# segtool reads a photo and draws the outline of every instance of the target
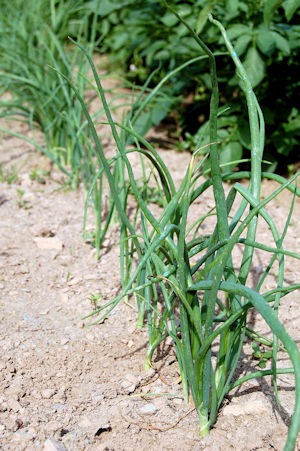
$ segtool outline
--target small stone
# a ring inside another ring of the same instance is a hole
[[[224,416],[230,416],[253,415],[253,416],[258,415],[272,415],[272,408],[268,399],[264,396],[260,396],[259,397],[257,393],[256,396],[250,398],[243,401],[239,399],[239,402],[232,402],[224,408],[223,413]]]
[[[53,397],[55,395],[56,391],[53,389],[47,388],[49,389],[43,389],[41,393],[42,398],[45,399],[49,399]]]
[[[140,414],[143,415],[151,415],[155,414],[158,410],[157,406],[156,405],[152,403],[147,403],[149,404],[146,404],[142,407],[140,409]]]
[[[1,401],[3,402],[0,402],[0,412],[5,412],[9,409],[8,405],[5,401]]]
[[[55,412],[60,412],[66,409],[66,405],[61,403],[55,403],[51,405],[52,410]]]
[[[130,394],[134,392],[136,388],[140,385],[140,379],[133,374],[129,373],[125,375],[124,380],[120,383],[121,393]]]
[[[68,303],[69,299],[69,297],[67,293],[65,292],[61,292],[60,295],[60,301],[63,303]]]
[[[66,266],[66,267],[72,264],[72,263],[74,259],[71,255],[62,255],[59,257],[59,261],[62,266]]]
[[[174,398],[173,401],[174,404],[177,405],[183,405],[184,403],[184,399],[179,397],[178,398]]]
[[[15,413],[22,411],[20,410],[24,410],[23,409],[19,402],[13,399],[9,399],[8,402],[8,406],[12,411],[17,412]]]
[[[50,438],[46,440],[44,444],[43,451],[67,451],[67,450],[63,444],[58,442],[54,439],[52,438]]]
[[[30,431],[22,429],[18,429],[13,435],[13,441],[16,441],[21,443],[25,442],[32,441],[34,440],[34,436]],[[28,447],[24,448],[22,449],[28,449],[26,448]]]
[[[94,280],[99,280],[99,275],[94,273],[90,273],[92,274],[86,274],[84,277],[84,279],[88,281],[91,280],[91,281]]]
[[[57,421],[53,420],[54,421],[50,421],[46,422],[45,426],[44,427],[45,431],[46,431],[50,434],[48,435],[53,435],[58,432],[61,428],[61,421]]]
[[[148,381],[154,377],[155,377],[156,373],[156,371],[152,368],[150,368],[144,372],[143,375],[143,381]]]
[[[73,286],[79,284],[82,280],[82,279],[78,277],[76,277],[72,278],[71,280],[69,280],[67,284],[69,285],[67,286]]]
[[[104,395],[102,394],[97,394],[92,396],[92,400],[96,403],[101,402],[104,400]]]
[[[38,313],[41,315],[45,315],[49,314],[50,309],[49,311],[49,309],[44,309],[46,310],[42,310]]]
[[[110,238],[105,238],[102,245],[103,247],[104,248],[109,247],[111,244]]]
[[[125,377],[126,381],[127,381],[138,386],[140,382],[139,378],[133,374],[129,373],[125,375]]]
[[[46,250],[58,250],[58,251],[62,250],[63,246],[63,244],[58,238],[54,237],[37,237],[33,239],[39,249]]]
[[[109,418],[104,413],[100,416],[88,415],[81,417],[80,421],[78,422],[78,426],[85,431],[87,431],[89,434],[99,436],[101,432],[110,431],[111,429]]]

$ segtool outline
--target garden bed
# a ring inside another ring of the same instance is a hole
[[[82,191],[64,191],[60,173],[56,173],[48,161],[24,142],[8,136],[2,136],[0,146],[1,167],[5,172],[0,187],[0,317],[1,358],[0,431],[1,449],[12,450],[59,449],[58,444],[65,446],[67,450],[225,450],[282,449],[285,442],[289,417],[293,410],[294,388],[292,376],[278,375],[281,409],[276,405],[269,379],[248,381],[225,401],[215,425],[208,437],[200,438],[198,434],[198,418],[192,404],[187,405],[183,400],[176,360],[172,348],[161,349],[161,355],[155,356],[153,369],[145,371],[144,364],[147,342],[147,330],[136,331],[136,313],[134,304],[121,303],[103,324],[91,327],[81,318],[92,310],[91,294],[101,293],[102,300],[107,301],[115,296],[119,289],[118,248],[118,233],[112,230],[105,242],[98,262],[90,244],[84,242],[82,235],[84,197]],[[280,317],[293,338],[298,341],[300,337],[298,291],[283,299]],[[176,181],[180,180],[186,169],[190,154],[161,150]],[[283,227],[293,195],[285,192],[268,206],[278,227]],[[300,233],[299,224],[300,202],[297,198],[293,220],[285,241],[285,249],[297,251],[300,246]],[[251,357],[251,350],[246,347],[239,370],[241,374],[258,368],[258,362]],[[300,264],[287,260],[286,277],[289,284],[299,282]],[[275,182],[264,181],[262,193],[266,195],[275,189]],[[203,204],[196,208],[208,208],[214,203],[208,192],[202,199]],[[257,264],[252,270],[253,284],[256,273],[264,262],[257,251]],[[268,229],[261,227],[259,241],[268,243]],[[289,366],[289,361],[280,361],[281,366]],[[106,151],[113,145],[108,138]],[[256,316],[249,318],[255,324]]]

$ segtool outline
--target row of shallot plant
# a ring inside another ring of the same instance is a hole
[[[114,123],[101,81],[89,53],[80,47],[90,63],[116,146],[116,154],[108,160],[105,154],[94,123],[83,98],[78,90],[73,86],[87,120],[96,149],[98,169],[94,183],[108,182],[110,194],[110,212],[107,217],[111,218],[115,212],[120,224],[120,262],[122,287],[119,295],[102,305],[87,316],[98,315],[96,322],[102,321],[124,298],[135,297],[138,311],[138,327],[147,326],[149,341],[146,362],[147,367],[151,366],[155,352],[167,338],[172,339],[178,362],[184,394],[187,400],[191,395],[198,414],[200,434],[206,435],[214,423],[223,400],[230,390],[249,379],[270,375],[273,381],[274,390],[277,398],[277,374],[295,373],[295,405],[286,442],[285,451],[294,448],[300,425],[300,355],[295,342],[291,339],[278,317],[278,307],[283,296],[300,288],[300,284],[284,286],[284,265],[286,256],[299,258],[299,254],[283,249],[283,243],[291,218],[295,197],[300,194],[295,184],[298,173],[283,183],[270,195],[261,200],[261,167],[265,133],[263,116],[247,75],[221,24],[210,15],[209,19],[220,31],[236,69],[248,108],[251,139],[251,168],[248,187],[238,183],[234,184],[226,195],[223,179],[240,175],[221,172],[218,133],[218,85],[216,67],[216,57],[194,31],[189,31],[199,45],[200,58],[206,58],[209,64],[212,88],[210,110],[209,146],[195,149],[180,185],[176,187],[166,163],[152,145],[135,131],[134,126],[138,116],[160,87],[142,95],[122,123]],[[272,357],[269,367],[236,379],[236,371],[246,337],[270,346]],[[281,233],[265,207],[286,188],[295,193],[284,229]],[[256,287],[250,288],[249,278],[256,248],[269,255],[269,264],[259,273]],[[250,330],[247,321],[249,311],[254,311],[261,316],[272,332],[273,339],[266,338]],[[267,224],[273,237],[273,244],[260,243],[257,233],[258,218]],[[208,189],[213,189],[214,206],[208,214],[201,210],[201,199]],[[275,263],[278,267],[276,288],[264,292],[264,283]],[[289,368],[279,368],[277,354],[280,349],[288,353],[292,366]],[[137,154],[141,162],[143,176],[142,181],[136,177],[131,157],[133,153]],[[215,226],[209,235],[201,232],[206,221],[215,217]],[[234,258],[234,250],[241,249],[243,255],[238,265]],[[198,208],[197,220],[191,223],[189,213]],[[159,199],[159,206],[153,207],[153,198]],[[208,154],[210,167],[207,172]],[[188,27],[183,19],[172,11]]]
[[[96,225],[96,232],[95,236],[84,230],[84,237],[94,242],[98,253],[110,222],[112,207],[108,208],[107,215],[102,213],[106,209],[103,193],[103,180],[98,172],[97,155],[91,139],[89,127],[77,96],[82,96],[91,111],[91,103],[98,98],[87,59],[80,49],[69,42],[68,35],[76,36],[76,42],[83,44],[90,55],[94,53],[100,39],[96,34],[99,0],[95,4],[93,8],[81,0],[69,2],[50,0],[41,0],[25,2],[18,0],[7,2],[0,0],[2,12],[0,19],[0,117],[5,118],[8,126],[0,129],[1,133],[13,135],[28,142],[49,158],[52,162],[64,175],[63,180],[66,187],[77,188],[81,182],[87,193],[88,203],[93,206]],[[27,124],[34,133],[19,133],[10,127],[10,120]],[[93,121],[103,114],[103,109],[97,107],[97,102],[93,107]],[[120,102],[111,94],[110,99],[120,107]],[[77,94],[72,88],[70,82],[76,86]]]
[[[98,107],[98,97],[88,61],[79,47],[72,44],[67,37],[73,36],[76,42],[84,46],[89,55],[94,54],[101,43],[101,37],[97,33],[98,15],[101,11],[102,4],[101,0],[91,3],[78,0],[69,3],[62,0],[40,0],[24,2],[20,0],[10,2],[0,1],[1,12],[0,19],[0,117],[6,119],[8,126],[0,129],[1,133],[13,135],[27,141],[50,159],[57,168],[65,175],[63,179],[66,186],[76,188],[82,182],[87,194],[84,224],[86,224],[88,207],[92,205],[96,223],[95,232],[90,232],[84,225],[84,237],[95,244],[97,257],[113,215],[114,202],[106,202],[104,196],[104,186],[103,167],[93,146],[89,127],[78,98],[84,98],[89,111],[94,110],[92,117],[95,124],[103,114],[103,109]],[[143,114],[136,115],[135,124],[141,132],[147,121],[151,123],[158,121],[160,117],[150,118],[151,109],[146,110],[146,105]],[[121,102],[110,90],[110,109],[117,108],[122,111],[128,101],[123,93]],[[110,164],[114,167],[114,178],[121,187],[124,183],[120,161],[113,158]],[[34,133],[19,133],[10,127],[10,120],[27,124]],[[167,100],[161,93],[155,98],[164,111],[164,102],[170,102],[170,96]],[[142,90],[143,95],[148,89],[146,85]],[[101,124],[96,129],[102,134]],[[133,93],[128,90],[130,99],[130,104]],[[73,90],[72,85],[76,86],[77,93]]]
[[[3,131],[17,136],[28,141],[49,158],[66,176],[69,185],[75,188],[82,179],[85,183],[93,177],[93,168],[89,163],[93,157],[85,119],[79,103],[66,78],[72,79],[84,97],[88,89],[91,94],[94,90],[88,76],[89,66],[86,59],[76,46],[71,48],[67,33],[75,33],[78,41],[86,44],[90,54],[95,49],[97,42],[95,31],[97,18],[97,13],[85,14],[83,1],[68,2],[49,0],[43,0],[24,2],[16,0],[12,2],[1,2],[2,12],[0,20],[0,50],[1,54],[0,69],[0,92],[10,94],[0,99],[0,117],[26,123],[34,130],[41,131],[40,135],[34,134],[35,138],[13,132],[9,129]]]

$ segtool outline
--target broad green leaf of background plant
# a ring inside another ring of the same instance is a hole
[[[178,5],[178,9],[177,10],[181,17],[185,18],[186,17],[190,15],[192,11],[192,9],[191,5],[185,3],[181,5]]]
[[[214,7],[213,5],[209,4],[207,6],[206,4],[200,12],[197,21],[196,30],[197,34],[200,34],[202,31],[208,20],[208,14],[211,13]]]
[[[240,8],[241,4],[240,0],[227,0],[226,3],[226,20],[228,20],[228,21],[238,16],[240,12]]]
[[[260,57],[259,53],[255,47],[250,47],[247,52],[246,57],[244,61],[244,66],[247,73],[252,86],[252,87],[256,87],[262,80],[264,78],[265,72],[265,64],[261,57]]]
[[[100,9],[99,6],[99,0],[96,0],[89,2],[87,6],[92,11],[94,11],[99,8],[99,12],[98,13],[100,16],[104,16],[109,14],[114,11],[121,8],[121,5],[117,3],[117,4],[109,0],[102,0],[100,3]]]
[[[242,56],[244,54],[252,40],[252,36],[249,34],[243,34],[236,40],[235,45],[235,50],[238,55],[238,56]]]
[[[252,39],[252,30],[248,26],[241,24],[234,24],[234,25],[228,28],[228,35],[230,38],[234,43],[235,50],[236,52],[239,56],[243,55]]]
[[[276,32],[272,32],[273,34],[276,46],[284,55],[289,55],[290,53],[290,48],[289,41],[278,33]]]
[[[257,45],[259,49],[263,54],[268,55],[268,56],[272,54],[275,49],[276,45],[274,33],[267,27],[263,24],[258,28],[257,33]]]
[[[171,27],[175,25],[178,21],[177,17],[172,14],[173,13],[167,12],[160,18],[160,20],[161,22],[168,27]]]
[[[264,19],[265,24],[269,26],[272,19],[274,13],[281,5],[283,1],[284,0],[265,0],[264,5],[264,9],[263,13]]]
[[[245,119],[241,118],[238,121],[238,132],[239,140],[244,147],[249,150],[251,149],[251,138],[249,125],[247,121]]]
[[[222,172],[230,172],[234,170],[234,169],[237,165],[237,161],[241,159],[243,150],[241,144],[237,141],[232,141],[234,142],[230,142],[223,148],[222,149],[220,153],[220,165],[226,164],[222,170]],[[235,162],[234,164],[229,165],[230,162]]]
[[[235,24],[229,27],[228,28],[227,33],[230,39],[233,41],[237,38],[245,34],[251,34],[251,30],[248,26],[241,24]]]
[[[287,20],[290,21],[296,11],[296,10],[300,8],[300,4],[299,0],[285,0],[282,5],[284,10],[285,14]]]

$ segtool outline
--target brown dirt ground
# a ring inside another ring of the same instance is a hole
[[[0,450],[85,450],[89,451],[152,450],[282,450],[285,441],[288,421],[293,408],[294,383],[292,376],[279,376],[281,408],[276,406],[269,379],[250,381],[230,395],[223,405],[215,426],[207,438],[199,438],[197,427],[197,417],[192,405],[184,402],[173,351],[154,363],[154,369],[147,372],[143,368],[147,339],[146,330],[137,331],[135,326],[136,314],[133,307],[122,303],[103,324],[91,327],[82,318],[93,309],[88,296],[100,292],[104,300],[110,300],[119,290],[117,235],[112,230],[99,261],[95,260],[93,249],[82,239],[83,209],[83,191],[63,191],[60,176],[53,168],[50,176],[44,177],[44,183],[29,179],[33,169],[49,169],[49,163],[26,143],[3,134],[0,143],[0,159],[3,171],[10,172],[14,166],[19,178],[10,184],[3,181],[0,185],[0,340],[1,344],[0,367]],[[300,340],[299,309],[299,293],[295,293],[282,301],[281,317],[293,339]],[[292,195],[285,193],[268,206],[278,226],[282,229]],[[162,151],[177,181],[181,178],[189,158],[188,154]],[[300,251],[299,217],[300,203],[297,199],[294,217],[285,243],[287,249]],[[286,283],[299,282],[300,264],[287,260]],[[258,367],[246,346],[239,371],[253,370]],[[257,252],[257,266],[253,267],[252,279],[265,262],[265,256]],[[269,242],[268,228],[262,226],[259,237],[262,242]],[[202,209],[212,205],[211,192],[203,196]],[[273,182],[263,182],[263,194],[272,192],[275,186]],[[264,327],[254,315],[251,320],[259,329]],[[289,363],[284,357],[280,363],[288,367]],[[274,281],[268,280],[270,288]]]

